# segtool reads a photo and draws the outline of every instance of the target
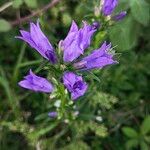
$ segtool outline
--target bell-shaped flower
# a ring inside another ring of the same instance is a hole
[[[106,16],[111,15],[118,4],[118,0],[103,0],[102,9],[103,14]]]
[[[111,47],[111,44],[109,44],[107,45],[105,41],[100,48],[96,50],[95,50],[90,54],[86,57],[84,57],[81,61],[74,64],[74,66],[76,69],[87,70],[99,68],[102,68],[108,65],[115,64],[118,62],[113,59],[113,53],[112,55],[110,51]]]
[[[74,101],[75,100],[79,97],[83,95],[84,95],[84,94],[86,91],[88,86],[87,85],[85,81],[84,82],[82,76],[79,76],[75,74],[72,72],[66,72],[65,74],[64,72],[63,79],[63,83],[68,90],[71,94],[71,97]]]
[[[37,21],[37,24],[31,23],[30,24],[30,32],[24,31],[25,30],[20,30],[21,36],[17,36],[15,37],[23,40],[28,43],[31,47],[37,50],[42,56],[48,60],[53,63],[56,63],[57,60],[56,55],[54,51],[54,49],[51,44],[47,38],[41,30],[39,23],[39,21]]]
[[[85,49],[89,47],[91,40],[91,38],[93,34],[96,30],[95,26],[91,25],[89,25],[85,22],[83,22],[83,27],[79,29],[78,28],[77,24],[73,21],[69,32],[66,38],[62,41],[61,42],[61,47],[64,52],[63,58],[64,62],[71,62],[76,59],[82,54],[83,54]]]
[[[52,111],[54,112],[49,112],[48,115],[50,118],[56,118],[58,114],[57,113],[56,111]]]
[[[42,92],[49,93],[53,91],[53,87],[51,83],[49,81],[42,77],[40,77],[34,74],[30,68],[30,71],[28,75],[24,77],[24,80],[23,80],[18,83],[21,87],[31,90],[38,92]]]
[[[112,17],[113,20],[115,21],[119,21],[123,19],[124,19],[124,18],[127,14],[127,12],[125,11],[123,11],[118,14]]]

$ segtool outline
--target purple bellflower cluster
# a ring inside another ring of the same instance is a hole
[[[106,66],[119,63],[114,59],[114,51],[112,47],[111,43],[106,43],[106,41],[102,43],[98,49],[94,50],[89,54],[87,56],[83,56],[85,52],[90,47],[92,38],[94,34],[102,25],[98,22],[94,21],[91,25],[84,21],[82,26],[80,29],[74,20],[72,23],[69,31],[65,39],[59,41],[58,48],[58,52],[56,55],[56,50],[49,41],[42,31],[40,27],[39,21],[36,23],[30,23],[30,31],[20,30],[20,36],[16,36],[16,38],[20,39],[26,42],[40,54],[44,59],[48,60],[49,64],[55,65],[57,69],[59,68],[59,75],[56,73],[54,73],[53,79],[57,79],[58,83],[56,87],[54,83],[53,83],[42,77],[38,76],[33,73],[31,68],[28,75],[24,77],[24,79],[18,83],[21,87],[37,92],[51,93],[59,88],[59,86],[67,89],[71,96],[71,100],[76,100],[80,97],[84,95],[88,88],[88,84],[85,81],[81,74],[84,71],[90,71],[94,69],[101,69]],[[111,15],[118,4],[118,0],[101,0],[101,10],[104,17],[110,16],[111,20],[118,21],[123,19],[126,15],[126,11],[123,11],[116,15]],[[48,113],[48,116],[52,118],[59,116],[59,111],[53,111]],[[80,71],[80,76],[76,73]],[[61,69],[63,65],[63,70]],[[71,72],[70,67],[67,66],[71,66]],[[63,53],[63,59],[62,56]],[[62,61],[59,60],[64,60]]]
[[[59,46],[63,53],[63,58],[64,64],[67,63],[74,61],[73,65],[74,69],[83,70],[88,70],[105,67],[105,66],[117,63],[118,62],[113,59],[113,53],[112,55],[110,51],[111,49],[111,44],[106,44],[106,42],[104,42],[100,48],[96,50],[94,50],[91,54],[87,55],[89,56],[83,57],[79,62],[77,58],[81,55],[83,55],[85,50],[90,46],[92,36],[99,26],[97,23],[92,23],[94,24],[90,25],[85,22],[83,22],[83,27],[79,29],[76,23],[73,21],[69,32],[67,36],[64,40],[61,40]],[[57,63],[57,57],[55,51],[53,47],[48,40],[41,30],[39,25],[39,21],[37,21],[37,24],[31,23],[30,24],[30,32],[29,32],[22,30],[20,31],[21,35],[16,37],[18,38],[25,41],[26,42],[32,47],[38,51],[43,57],[49,61],[54,64]],[[78,75],[73,72],[67,71],[67,70],[63,73],[62,78],[62,82],[67,89],[71,94],[71,99],[74,100],[85,94],[86,91],[88,86],[86,82],[84,81],[83,77]],[[25,76],[23,80],[19,82],[19,85],[24,88],[38,92],[40,92],[51,93],[54,89],[54,87],[51,82],[43,78],[36,75],[30,70],[29,75]]]
[[[114,11],[118,4],[118,0],[104,0],[100,1],[102,2],[102,11],[103,15],[108,16],[112,15],[113,11]],[[118,21],[123,19],[126,15],[126,11],[123,11],[118,14],[112,17],[113,20]]]

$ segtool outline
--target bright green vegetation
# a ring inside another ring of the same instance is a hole
[[[150,69],[150,43],[149,10],[150,6],[147,0],[121,0],[116,12],[120,10],[127,10],[128,14],[124,20],[115,24],[114,26],[108,27],[108,25],[104,26],[108,30],[100,29],[93,39],[92,47],[96,49],[103,40],[111,41],[117,53],[116,58],[120,64],[105,68],[101,70],[96,70],[87,76],[86,80],[90,85],[89,89],[86,95],[76,102],[80,113],[77,118],[67,123],[67,120],[62,121],[48,118],[47,113],[53,109],[52,101],[47,94],[36,93],[20,88],[17,84],[28,71],[31,68],[38,72],[42,66],[43,60],[39,54],[21,41],[14,38],[17,35],[19,35],[19,28],[29,28],[28,24],[16,25],[12,27],[9,22],[16,18],[16,14],[20,12],[21,16],[25,16],[43,6],[47,4],[50,0],[19,0],[13,0],[13,4],[9,7],[1,12],[0,17],[0,150],[54,150],[124,150],[128,149],[143,150],[149,150],[150,144],[150,88],[149,83]],[[72,19],[76,20],[80,24],[82,20],[86,20],[90,23],[93,19],[101,21],[99,18],[94,16],[94,6],[98,5],[98,0],[62,0],[62,1],[39,17],[44,32],[52,43],[57,43],[66,36]],[[0,2],[0,6],[4,5],[8,1],[4,0]],[[32,20],[36,20],[38,17],[33,17]],[[40,74],[45,75],[45,71]]]

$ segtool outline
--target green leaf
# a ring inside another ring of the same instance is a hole
[[[81,141],[74,141],[70,143],[72,144],[68,144],[66,147],[62,148],[62,150],[77,150],[75,149],[82,150],[90,150],[90,149],[87,144],[80,140]]]
[[[139,36],[137,36],[139,32],[139,27],[136,22],[131,18],[133,17],[125,17],[127,18],[120,22],[119,22],[114,26],[110,28],[109,33],[110,38],[114,46],[116,45],[118,49],[119,50],[123,51],[124,50],[128,50],[135,46],[137,42],[137,37]]]
[[[144,138],[147,143],[150,143],[150,136],[145,136]]]
[[[37,6],[37,0],[24,0],[27,6],[31,8],[36,8]]]
[[[149,150],[149,147],[143,140],[140,144],[141,150]]]
[[[0,19],[0,32],[6,32],[10,30],[11,28],[11,27],[10,23],[3,19]]]
[[[94,130],[95,128],[95,134],[101,137],[106,137],[108,133],[107,132],[107,128],[103,125],[99,125],[95,126]],[[92,127],[91,129],[93,129]]]
[[[18,8],[22,5],[23,1],[24,0],[13,0],[13,6],[14,8]]]
[[[128,127],[123,127],[122,130],[125,135],[130,138],[137,138],[138,137],[138,133],[132,128]]]
[[[113,105],[117,103],[118,101],[118,99],[112,95],[107,93],[101,92],[97,92],[97,94],[96,92],[92,98],[92,101],[90,101],[90,105],[94,107],[96,107],[100,105],[101,108],[110,109],[114,106]]]
[[[129,2],[127,2],[131,0],[120,0],[117,7],[115,8],[114,13],[116,14],[122,11],[122,10],[126,10],[129,9],[129,4],[128,6]]]
[[[101,31],[97,33],[95,37],[94,44],[95,49],[96,48],[100,46],[100,44],[104,39],[106,35],[106,31]]]
[[[144,120],[141,126],[141,130],[142,134],[148,134],[146,133],[150,132],[150,116],[147,116]]]
[[[56,122],[46,127],[35,130],[31,133],[29,134],[29,138],[32,139],[38,138],[43,135],[49,132],[55,128],[58,124],[58,122]]]
[[[127,150],[134,148],[138,146],[138,140],[134,139],[132,139],[126,142],[126,146]]]
[[[62,17],[63,24],[66,26],[69,26],[71,22],[72,19],[70,15],[68,14],[70,13],[64,13]]]
[[[87,72],[90,74],[88,74],[91,78],[96,80],[97,82],[101,83],[100,79],[98,79],[100,78],[96,76],[93,72],[89,71]]]
[[[149,5],[146,1],[142,0],[130,0],[129,3],[130,1],[131,12],[135,20],[136,20],[140,23],[144,25],[148,25],[149,23],[149,17],[150,19],[149,10],[150,6]]]

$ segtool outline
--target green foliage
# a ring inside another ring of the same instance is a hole
[[[64,13],[62,17],[62,21],[65,26],[70,26],[72,19],[70,15],[68,13]]]
[[[150,72],[149,65],[150,55],[148,51],[150,46],[149,41],[150,30],[148,25],[149,23],[149,2],[145,0],[120,0],[119,5],[113,15],[123,10],[127,10],[127,16],[123,21],[117,22],[110,20],[105,20],[101,15],[95,16],[94,12],[94,8],[99,6],[99,0],[80,0],[64,0],[47,11],[38,16],[42,25],[42,29],[53,44],[57,43],[66,36],[72,19],[76,21],[81,25],[82,20],[86,20],[89,24],[95,21],[101,22],[101,27],[92,39],[92,47],[89,51],[88,48],[85,53],[89,53],[92,49],[97,49],[104,40],[112,42],[113,47],[118,51],[115,55],[120,64],[86,73],[88,74],[85,78],[89,85],[88,93],[73,104],[72,101],[66,101],[68,95],[61,84],[55,83],[60,88],[50,96],[39,93],[35,93],[19,88],[17,84],[28,71],[29,67],[39,74],[45,76],[47,71],[52,70],[47,77],[53,82],[58,82],[51,78],[57,67],[51,66],[45,61],[33,50],[18,40],[14,39],[15,35],[19,35],[19,27],[27,29],[27,22],[11,27],[10,22],[17,19],[16,15],[19,11],[21,17],[28,16],[31,12],[36,11],[35,8],[39,9],[50,2],[49,0],[41,1],[43,0],[13,0],[13,7],[9,7],[0,13],[0,28],[0,32],[3,32],[0,37],[0,125],[1,129],[0,140],[0,149],[5,150],[29,149],[54,150],[70,150],[79,149],[84,150],[92,149],[97,150],[110,149],[114,150],[135,149],[148,150],[150,146],[150,116],[149,99],[150,95],[149,88],[149,78]],[[68,119],[53,119],[48,117],[46,113],[57,109],[60,116],[64,116]],[[55,100],[60,101],[63,97],[63,102],[59,104],[66,108],[62,110],[56,106]],[[7,1],[0,1],[0,7]],[[30,19],[36,21],[37,16]],[[39,71],[45,66],[43,72]],[[121,56],[119,53],[121,50]]]
[[[126,142],[126,145],[127,149],[130,149],[140,146],[141,150],[146,150],[150,149],[148,148],[150,144],[150,137],[148,137],[148,136],[150,132],[149,124],[150,122],[150,116],[147,116],[142,123],[140,127],[140,129],[139,133],[132,128],[128,127],[123,127],[122,129],[123,133],[130,139]]]
[[[23,0],[13,0],[13,7],[16,8],[21,8],[19,7],[23,4]]]
[[[130,0],[124,1],[122,0],[119,4],[117,14],[119,11],[126,10],[131,10],[131,14],[130,15],[127,11],[127,16],[124,20],[110,28],[109,33],[110,40],[112,41],[114,45],[117,45],[117,49],[121,51],[125,50],[129,50],[134,47],[137,43],[138,37],[141,35],[139,34],[141,31],[141,25],[148,25],[149,23],[150,16],[149,13],[150,10],[149,9],[150,7],[148,3],[144,0]]]
[[[102,73],[101,77],[102,79],[105,78],[105,81],[101,80],[101,83],[103,86],[102,90],[112,93],[113,95],[117,95],[123,106],[128,105],[125,107],[134,106],[139,106],[144,105],[147,103],[149,95],[148,84],[148,80],[149,72],[145,66],[148,66],[148,60],[150,59],[150,55],[146,53],[144,55],[144,52],[137,54],[133,51],[129,51],[131,52],[122,53],[122,54],[119,60],[119,63],[115,71],[115,68],[103,70]],[[137,113],[141,113],[139,110]],[[115,85],[115,86],[112,85],[116,84]],[[130,66],[129,64],[130,61]]]
[[[81,141],[75,141],[73,142],[67,146],[60,150],[77,150],[75,149],[82,150],[90,150],[90,149],[87,144]]]
[[[77,131],[77,137],[81,137],[87,134],[86,133],[91,130],[92,131],[98,136],[102,137],[106,137],[108,133],[107,130],[107,129],[103,124],[99,124],[93,121],[85,123],[82,121],[75,123],[75,128]]]
[[[128,140],[126,144],[126,146],[127,150],[130,149],[136,148],[138,145],[138,140],[134,139],[130,139],[132,140]]]
[[[141,150],[149,150],[149,144],[148,146],[145,142],[141,142],[140,144]]]
[[[6,32],[10,30],[11,28],[11,26],[8,21],[4,20],[5,19],[0,19],[0,32]]]
[[[144,0],[131,0],[133,1],[129,1],[131,9],[131,12],[135,20],[136,20],[140,23],[144,25],[148,25],[150,20],[150,13],[149,15],[150,11],[150,5]]]
[[[28,7],[32,8],[36,8],[37,6],[37,0],[24,0],[24,1]]]
[[[94,95],[92,99],[89,103],[95,107],[99,105],[100,105],[100,107],[104,109],[104,108],[108,109],[111,109],[112,108],[114,104],[118,102],[118,99],[115,97],[109,94],[103,93],[104,92],[99,92],[95,94]]]
[[[106,137],[108,135],[107,128],[103,125],[95,125],[95,127],[93,125],[93,128],[95,128],[95,133],[96,135],[102,137]]]
[[[150,131],[150,116],[149,116],[145,118],[141,126],[141,131],[143,135],[144,133],[144,135],[149,133]]]
[[[99,47],[100,43],[104,41],[103,40],[106,35],[106,31],[101,31],[96,34],[94,44],[95,48]]]
[[[133,129],[129,127],[126,127],[122,128],[123,132],[127,137],[132,138],[137,138],[138,137],[138,133]]]
[[[122,51],[130,49],[136,45],[137,39],[139,28],[138,24],[137,26],[136,24],[131,17],[127,17],[125,20],[119,23],[113,27],[111,28],[109,33],[110,35],[110,40],[114,43],[112,44],[117,45],[117,50],[118,48],[121,52]]]
[[[24,2],[29,8],[36,8],[37,6],[37,0],[13,0],[13,7],[18,9],[18,7],[19,9]]]

